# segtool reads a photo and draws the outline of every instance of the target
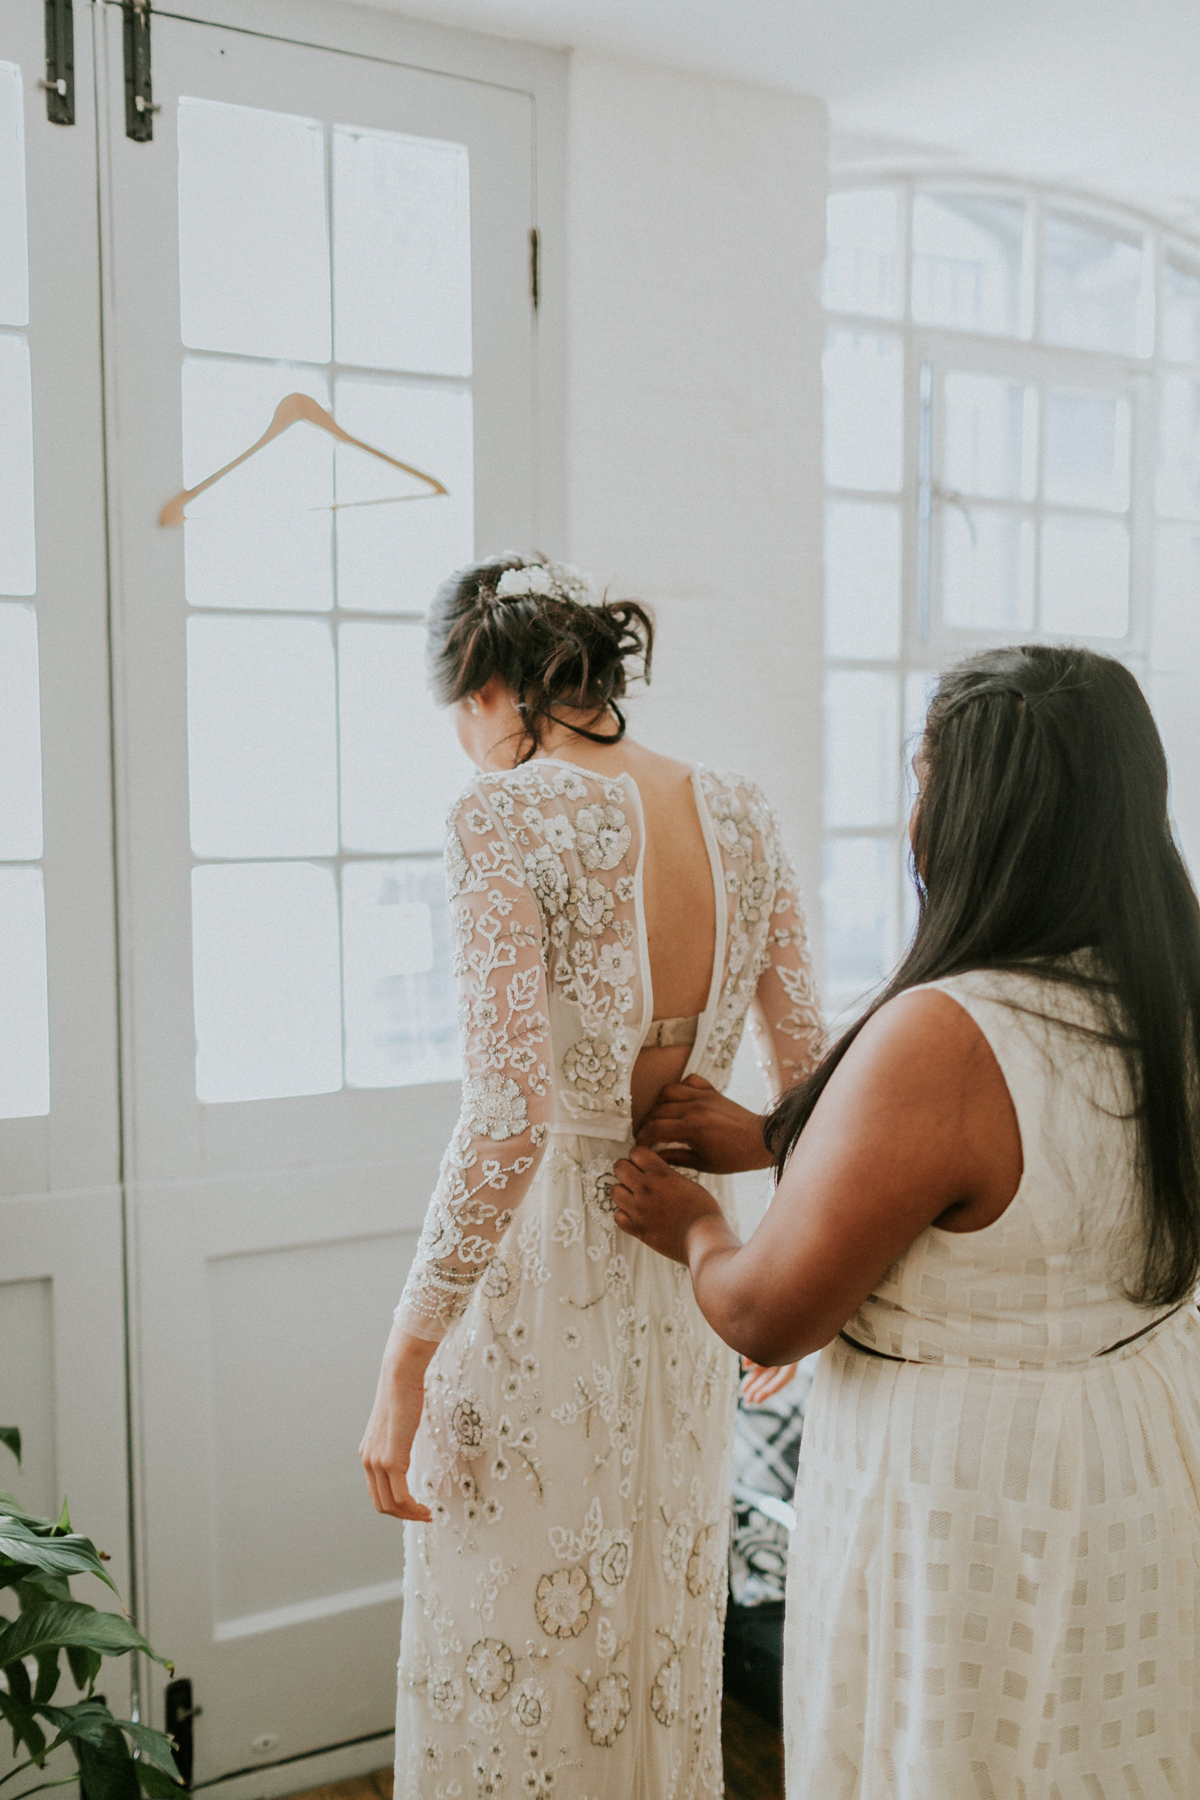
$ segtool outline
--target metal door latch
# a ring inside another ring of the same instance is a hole
[[[73,51],[73,17],[72,0],[45,0],[44,15],[45,31],[46,79],[37,85],[46,93],[47,120],[56,124],[73,125],[75,121]]]
[[[151,0],[122,0],[123,24],[126,136],[133,141],[148,142],[153,139],[153,115],[162,109],[153,103],[151,79]]]
[[[194,1765],[194,1740],[193,1721],[202,1714],[203,1709],[193,1704],[192,1682],[187,1678],[177,1678],[169,1683],[165,1690],[165,1730],[173,1742],[175,1758],[185,1787],[191,1787]]]

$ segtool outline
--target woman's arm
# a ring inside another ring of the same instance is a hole
[[[763,1139],[763,1117],[725,1096],[700,1075],[692,1073],[681,1082],[666,1086],[636,1135],[638,1145],[655,1149],[671,1166],[691,1168],[714,1174],[729,1174],[770,1167],[772,1159]]]
[[[744,1246],[729,1229],[711,1197],[644,1148],[618,1164],[614,1196],[618,1226],[689,1267],[700,1309],[724,1341],[761,1364],[788,1362],[828,1343],[920,1233],[934,1221],[952,1229],[975,1230],[999,1217],[1016,1192],[1022,1173],[1020,1134],[1008,1089],[987,1041],[967,1013],[946,995],[926,990],[898,996],[869,1021],[833,1075],[802,1134],[763,1221]]]
[[[461,1114],[443,1161],[386,1350],[373,1412],[360,1451],[376,1508],[403,1518],[429,1517],[407,1492],[408,1459],[421,1414],[424,1374],[441,1337],[463,1310],[528,1188],[544,1150],[552,1111],[553,1081],[546,1057],[549,1041],[548,1003],[541,916],[518,857],[479,784],[465,795],[450,819],[446,856],[462,1036],[464,1075]]]

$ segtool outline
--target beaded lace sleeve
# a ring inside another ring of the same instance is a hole
[[[815,1068],[824,1048],[824,1032],[805,920],[800,901],[796,876],[781,840],[774,818],[768,814],[770,833],[767,858],[776,868],[776,886],[763,964],[756,987],[751,1024],[774,1097]]]
[[[547,985],[540,912],[517,855],[490,802],[487,786],[481,781],[464,796],[450,817],[446,854],[463,1061],[463,1090],[460,1116],[443,1161],[396,1317],[406,1331],[436,1342],[463,1310],[530,1184],[549,1134],[554,1081],[548,1062],[549,1030]]]

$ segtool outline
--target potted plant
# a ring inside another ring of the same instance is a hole
[[[171,1669],[172,1665],[152,1650],[125,1613],[104,1611],[71,1596],[70,1581],[74,1576],[93,1575],[116,1594],[101,1554],[87,1537],[73,1531],[65,1502],[58,1520],[42,1519],[25,1511],[12,1496],[0,1490],[0,1587],[17,1609],[0,1609],[0,1714],[12,1730],[14,1757],[26,1756],[0,1780],[0,1800],[14,1800],[78,1780],[85,1800],[162,1800],[180,1795],[181,1783],[170,1740],[162,1733],[114,1716],[94,1687],[104,1659],[140,1651]],[[55,1704],[64,1656],[73,1681],[83,1698],[67,1704]],[[67,1775],[47,1771],[48,1759],[69,1744],[77,1766]],[[0,1427],[0,1441],[20,1460],[20,1433],[15,1427]],[[4,1791],[6,1785],[32,1773],[46,1778]]]

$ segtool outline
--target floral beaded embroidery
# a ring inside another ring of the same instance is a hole
[[[631,1076],[643,1030],[648,974],[638,916],[642,821],[635,785],[545,760],[479,778],[452,813],[446,858],[465,1062],[461,1115],[442,1168],[399,1315],[424,1336],[447,1335],[430,1365],[411,1479],[433,1522],[409,1528],[401,1685],[404,1726],[397,1800],[599,1794],[615,1783],[681,1800],[717,1800],[723,1790],[718,1734],[726,1530],[724,1453],[737,1369],[697,1313],[683,1269],[648,1256],[615,1228],[612,1164],[629,1140]],[[696,792],[718,883],[718,966],[691,1066],[723,1088],[753,1000],[765,1018],[778,1079],[799,1075],[818,1053],[821,1029],[794,880],[769,809],[753,787],[701,771]]]
[[[490,1265],[545,1147],[555,1105],[549,1012],[555,1001],[576,1020],[576,1032],[557,1047],[558,1109],[581,1124],[598,1115],[628,1124],[630,1077],[639,1042],[633,1026],[638,978],[635,919],[637,801],[628,778],[584,780],[579,770],[549,762],[481,778],[451,814],[446,855],[467,1069],[460,1122],[448,1148],[400,1310],[421,1335],[437,1336],[461,1313],[481,1272]],[[797,1052],[777,1055],[780,1080],[792,1080],[813,1064],[821,1042],[820,1018],[795,883],[769,809],[756,789],[701,771],[700,784],[723,867],[727,921],[725,959],[701,1065],[719,1082],[732,1065],[752,999],[768,1012],[774,1038],[793,1041]],[[503,1302],[504,1270],[484,1292],[490,1309]]]

